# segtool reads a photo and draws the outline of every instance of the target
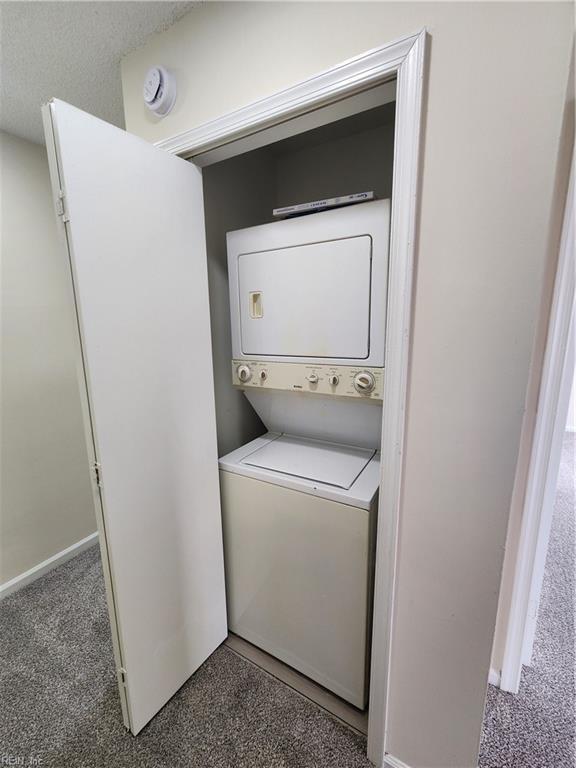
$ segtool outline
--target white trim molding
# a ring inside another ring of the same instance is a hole
[[[574,162],[573,158],[551,309],[538,403],[537,412],[514,579],[511,605],[506,634],[500,686],[504,691],[518,693],[523,663],[530,657],[535,625],[537,605],[530,616],[530,604],[539,602],[539,598],[560,460],[561,446],[565,427],[574,366],[575,259]]]
[[[385,754],[383,762],[383,768],[410,768],[409,766],[397,758],[389,754]]]
[[[379,507],[374,595],[369,716],[367,747],[368,758],[377,766],[384,766],[391,652],[397,541],[401,500],[412,305],[422,121],[423,86],[427,32],[423,31],[360,55],[291,87],[219,118],[156,143],[158,147],[186,158],[194,158],[199,167],[223,158],[224,149],[230,156],[246,151],[249,142],[267,132],[266,144],[285,137],[287,121],[295,122],[321,110],[332,110],[351,102],[381,87],[386,99],[390,96],[384,84],[396,81],[396,107],[388,298],[381,462],[381,487]],[[389,756],[387,765],[400,768],[402,764]]]
[[[211,121],[155,143],[159,147],[171,153],[189,158],[254,133],[343,99],[378,85],[396,76],[409,57],[415,45],[420,44],[425,33],[416,34],[361,54],[295,85]]]
[[[98,533],[94,532],[88,536],[54,555],[0,586],[0,600],[22,588],[79,554],[91,546],[97,543]]]
[[[397,75],[397,92],[391,222],[385,369],[381,455],[381,483],[380,487],[374,592],[369,717],[367,752],[369,759],[376,765],[382,764],[386,749],[394,611],[396,566],[404,461],[404,441],[411,332],[413,277],[418,206],[417,201],[420,161],[421,126],[426,35],[424,31],[413,39],[412,45],[400,63],[395,64]]]
[[[501,675],[499,671],[491,667],[489,671],[488,682],[492,685],[498,687],[500,686]]]

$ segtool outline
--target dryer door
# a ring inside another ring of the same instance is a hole
[[[227,631],[211,350],[201,171],[192,165],[60,101],[52,101],[43,111],[53,186],[64,225],[78,325],[79,366],[90,456],[99,464],[95,497],[124,720],[136,735],[225,638]]]
[[[238,258],[239,294],[242,354],[262,357],[274,356],[365,360],[369,354],[371,266],[372,262],[372,239],[368,234],[252,253],[241,253]]]

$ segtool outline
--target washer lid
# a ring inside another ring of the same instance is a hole
[[[261,468],[346,489],[350,489],[354,482],[375,454],[374,450],[365,449],[283,434],[247,456],[240,463]]]

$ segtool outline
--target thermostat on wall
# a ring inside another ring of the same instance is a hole
[[[176,80],[173,74],[163,66],[156,66],[149,69],[146,75],[143,88],[143,95],[146,106],[154,113],[162,117],[168,114],[174,105],[177,93]]]

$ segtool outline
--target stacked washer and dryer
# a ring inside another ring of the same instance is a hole
[[[373,574],[382,412],[390,207],[386,199],[230,232],[227,237],[232,335],[232,385],[241,389],[269,432],[220,459],[229,629],[311,678],[362,710],[367,705]]]

